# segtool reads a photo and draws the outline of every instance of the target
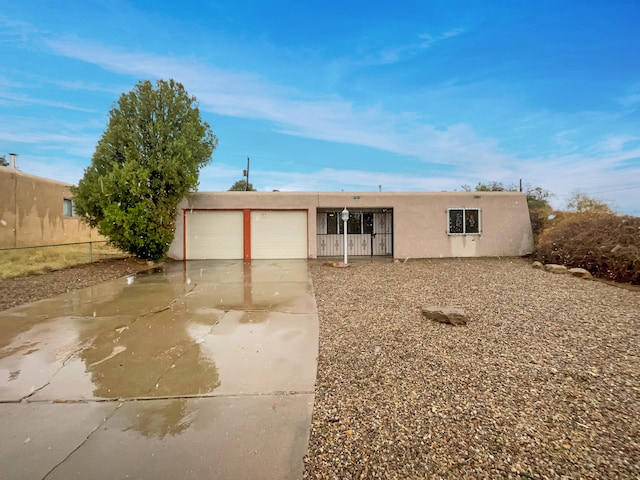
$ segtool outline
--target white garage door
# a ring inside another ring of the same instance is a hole
[[[243,211],[187,211],[186,220],[186,259],[243,259]]]
[[[280,259],[307,258],[307,211],[251,211],[251,258],[256,259]]]

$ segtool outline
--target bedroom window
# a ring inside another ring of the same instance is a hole
[[[451,208],[447,210],[448,214],[448,235],[460,235],[481,234],[481,218],[480,209],[474,208]]]

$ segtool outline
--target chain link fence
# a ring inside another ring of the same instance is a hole
[[[94,262],[105,259],[124,258],[131,255],[109,245],[106,241],[93,241],[78,243],[58,244],[42,246],[6,248],[0,248],[0,279],[3,279],[26,274],[34,274],[56,270],[76,265]]]

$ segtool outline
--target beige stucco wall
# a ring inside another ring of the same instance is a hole
[[[95,230],[91,229],[77,217],[63,217],[63,201],[72,197],[68,184],[27,174],[8,167],[0,167],[0,247],[11,247],[34,246],[104,240]]]
[[[393,218],[394,258],[470,257],[475,256],[521,256],[532,252],[533,238],[525,194],[515,192],[386,192],[364,193],[342,192],[203,192],[190,195],[181,202],[176,223],[176,234],[168,255],[176,259],[183,259],[183,210],[193,209],[303,209],[308,211],[308,238],[309,258],[316,258],[316,217],[318,209],[334,208],[338,210],[365,208],[393,208]],[[447,235],[448,224],[447,208],[481,208],[482,235]]]

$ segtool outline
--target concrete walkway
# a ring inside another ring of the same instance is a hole
[[[311,422],[318,349],[318,317],[306,261],[195,261],[170,264],[154,273],[123,278],[0,313],[0,476],[4,479],[296,479],[301,478]]]

